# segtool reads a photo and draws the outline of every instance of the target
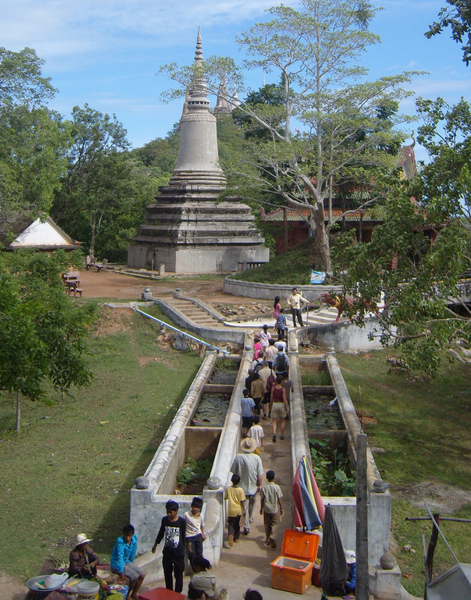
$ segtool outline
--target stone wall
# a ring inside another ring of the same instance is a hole
[[[224,293],[253,298],[269,300],[273,301],[274,297],[278,295],[283,301],[291,295],[293,286],[296,286],[297,290],[307,299],[312,302],[320,299],[321,293],[336,292],[341,292],[341,286],[307,285],[298,285],[294,282],[289,285],[270,284],[237,280],[230,277],[225,277],[223,285],[223,289]]]

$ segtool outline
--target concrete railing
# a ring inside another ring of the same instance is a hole
[[[161,443],[143,478],[148,486],[140,490],[136,485],[131,491],[131,519],[139,539],[139,553],[145,552],[135,561],[146,571],[146,581],[151,582],[163,580],[162,557],[162,546],[158,547],[154,555],[150,551],[161,523],[161,518],[166,514],[165,504],[170,498],[178,502],[181,514],[190,508],[193,496],[175,495],[175,483],[178,470],[185,460],[185,431],[194,414],[208,380],[211,376],[218,360],[216,354],[209,354],[205,359]],[[223,539],[225,519],[223,494],[230,472],[230,468],[233,458],[237,453],[240,436],[240,398],[242,394],[243,384],[250,364],[247,358],[251,356],[252,350],[245,352],[241,363],[213,464],[211,477],[219,477],[222,486],[216,490],[205,487],[202,494],[206,539],[204,543],[204,556],[215,566],[219,562]]]
[[[238,280],[229,277],[225,277],[223,285],[223,289],[224,293],[253,298],[269,300],[273,301],[274,297],[279,296],[283,301],[291,295],[293,286],[296,286],[297,290],[307,299],[312,302],[320,299],[321,293],[333,292],[337,293],[341,292],[341,286],[307,285],[297,285],[294,281],[291,285],[270,284]]]
[[[221,342],[230,342],[242,344],[244,339],[244,330],[236,328],[224,328],[218,329],[200,325],[194,323],[179,310],[160,299],[155,299],[154,302],[159,307],[163,314],[169,318],[180,327],[192,331],[204,339]]]
[[[368,543],[369,561],[373,564],[377,563],[382,554],[388,551],[391,522],[391,497],[389,491],[378,493],[373,485],[375,481],[382,480],[371,452],[368,446],[367,451],[367,480],[369,501],[368,506]],[[356,444],[357,436],[363,432],[347,387],[344,380],[334,352],[330,351],[326,354],[327,365],[336,394],[342,418],[348,435],[350,454],[354,464],[356,464]],[[333,508],[333,512],[344,546],[350,548],[355,548],[356,520],[356,498],[325,498],[325,503],[329,502]]]

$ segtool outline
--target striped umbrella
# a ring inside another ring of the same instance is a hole
[[[292,486],[292,493],[294,505],[294,525],[297,527],[302,527],[308,530],[312,530],[322,526],[324,521],[325,507],[316,482],[310,464],[304,455],[300,460]]]

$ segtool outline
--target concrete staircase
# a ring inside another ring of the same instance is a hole
[[[180,312],[188,319],[197,325],[204,327],[222,329],[226,328],[222,322],[203,308],[192,301],[179,298],[173,298],[166,301],[169,305]],[[221,314],[221,319],[223,318]]]
[[[215,309],[212,309],[212,313],[202,307],[191,300],[175,297],[166,301],[171,307],[177,310],[192,322],[199,326],[220,329],[229,329],[233,327],[238,327],[261,328],[263,323],[267,321],[267,317],[255,320],[249,319],[245,322],[242,317],[239,322],[235,323],[232,327],[223,324],[224,316],[219,314]],[[337,309],[330,307],[324,307],[318,312],[310,311],[309,318],[309,325],[327,325],[332,323],[337,317]],[[291,329],[292,325],[291,315],[287,311],[288,328]],[[305,325],[306,323],[306,314],[303,312],[303,319]],[[269,317],[268,320],[271,324],[273,320]]]

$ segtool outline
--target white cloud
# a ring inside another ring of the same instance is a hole
[[[173,47],[180,44],[191,36],[196,38],[197,25],[201,25],[203,30],[218,26],[226,28],[234,24],[239,24],[248,19],[253,21],[262,17],[264,10],[273,4],[272,0],[246,0],[219,2],[211,0],[196,0],[192,3],[182,0],[166,3],[159,0],[151,0],[146,3],[136,0],[83,0],[79,3],[75,0],[22,0],[15,2],[0,0],[2,11],[2,44],[15,51],[26,45],[35,48],[39,55],[51,60],[61,57],[79,57],[84,54],[112,52],[125,49]]]

